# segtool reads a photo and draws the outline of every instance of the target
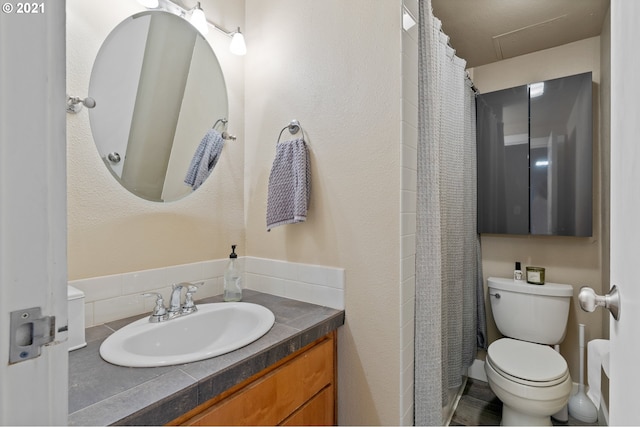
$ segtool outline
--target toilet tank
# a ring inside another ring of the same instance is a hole
[[[541,285],[535,285],[510,279],[490,277],[488,279],[489,297],[494,320],[499,330],[504,336],[540,344],[554,345],[562,342],[565,336],[570,304],[573,293],[573,286],[564,284],[548,283]]]

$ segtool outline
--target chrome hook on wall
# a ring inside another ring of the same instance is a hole
[[[75,97],[67,95],[67,103],[66,112],[76,114],[81,110],[83,105],[88,108],[93,108],[96,106],[96,102],[93,98],[89,97],[83,99],[79,97]]]

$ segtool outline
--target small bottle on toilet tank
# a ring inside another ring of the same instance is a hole
[[[520,282],[524,281],[523,280],[523,273],[521,269],[521,263],[519,262],[515,262],[514,276],[514,280]]]

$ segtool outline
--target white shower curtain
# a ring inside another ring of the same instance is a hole
[[[477,346],[484,338],[477,335],[477,324],[484,325],[484,304],[478,312],[478,300],[483,298],[477,287],[483,283],[478,279],[479,239],[477,233],[475,110],[475,97],[465,72],[465,61],[455,56],[455,51],[447,45],[448,39],[440,30],[440,23],[432,14],[430,0],[420,1],[418,173],[417,206],[415,369],[414,421],[416,425],[443,425],[442,409],[450,389],[461,385],[462,378],[475,357]]]

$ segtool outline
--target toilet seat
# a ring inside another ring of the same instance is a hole
[[[532,387],[550,387],[566,381],[569,375],[567,363],[561,355],[548,346],[507,338],[503,338],[496,341],[489,346],[487,353],[487,361],[497,373],[507,379],[516,383]]]
[[[550,416],[558,412],[567,404],[572,388],[572,381],[563,358],[550,347],[544,345],[504,338],[491,344],[488,349],[485,370],[490,388],[503,404],[501,425],[538,425],[552,426]]]

